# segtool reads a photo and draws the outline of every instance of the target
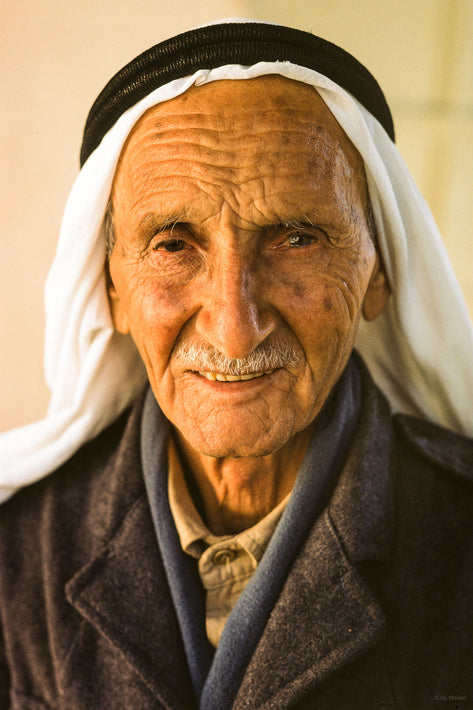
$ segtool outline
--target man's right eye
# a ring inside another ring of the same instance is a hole
[[[186,243],[183,239],[172,238],[174,239],[162,240],[156,243],[153,247],[153,251],[164,251],[170,253],[181,251],[186,248]]]

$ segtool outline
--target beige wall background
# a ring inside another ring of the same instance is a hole
[[[83,125],[90,105],[113,73],[144,49],[173,34],[220,17],[243,16],[281,22],[312,31],[348,49],[371,70],[383,87],[394,114],[399,146],[434,213],[473,315],[473,32],[473,0],[237,0],[134,0],[2,0],[0,7],[0,84],[2,88],[2,109],[0,115],[0,245],[0,430],[38,419],[45,412],[48,396],[42,373],[43,328],[43,285],[54,251],[64,204],[78,169],[78,155]]]

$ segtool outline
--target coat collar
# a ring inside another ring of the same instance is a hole
[[[363,372],[363,412],[358,432],[330,504],[312,529],[293,566],[246,672],[233,708],[256,707],[283,708],[373,646],[383,633],[384,615],[359,571],[361,562],[371,560],[383,561],[389,555],[391,537],[390,484],[390,416],[384,399],[374,387],[367,374]],[[182,709],[195,706],[188,669],[177,620],[155,537],[148,503],[143,492],[127,509],[120,524],[115,526],[102,552],[87,563],[67,584],[67,595],[70,602],[102,636],[117,647],[152,693],[167,706]],[[114,484],[142,476],[126,455],[120,455],[110,473],[110,495],[117,498],[124,493]],[[139,450],[139,424],[135,421],[127,429],[119,448],[121,452]],[[275,663],[275,658],[284,658],[284,663]],[[136,570],[141,570],[138,581]]]

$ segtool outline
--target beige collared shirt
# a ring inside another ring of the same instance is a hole
[[[236,535],[219,536],[212,534],[202,520],[194,505],[188,489],[174,441],[170,436],[168,492],[170,506],[182,547],[185,552],[199,560],[198,567],[201,580],[206,592],[206,629],[209,640],[216,648],[226,621],[238,598],[253,574],[267,546],[288,501],[290,494],[264,518],[252,527]]]

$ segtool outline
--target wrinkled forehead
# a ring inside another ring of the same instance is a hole
[[[238,154],[238,140],[244,139],[246,145],[259,142],[279,143],[281,150],[280,159],[284,160],[284,143],[289,154],[295,143],[314,153],[336,163],[342,155],[353,172],[364,180],[364,169],[361,157],[315,88],[307,84],[277,75],[268,75],[250,79],[214,81],[200,86],[191,86],[185,93],[152,107],[140,118],[131,131],[123,147],[117,169],[116,176],[126,167],[128,155],[137,151],[143,159],[146,149],[165,150],[169,140],[178,135],[186,135],[189,143],[195,143],[195,149],[214,146],[221,152],[226,146]]]

